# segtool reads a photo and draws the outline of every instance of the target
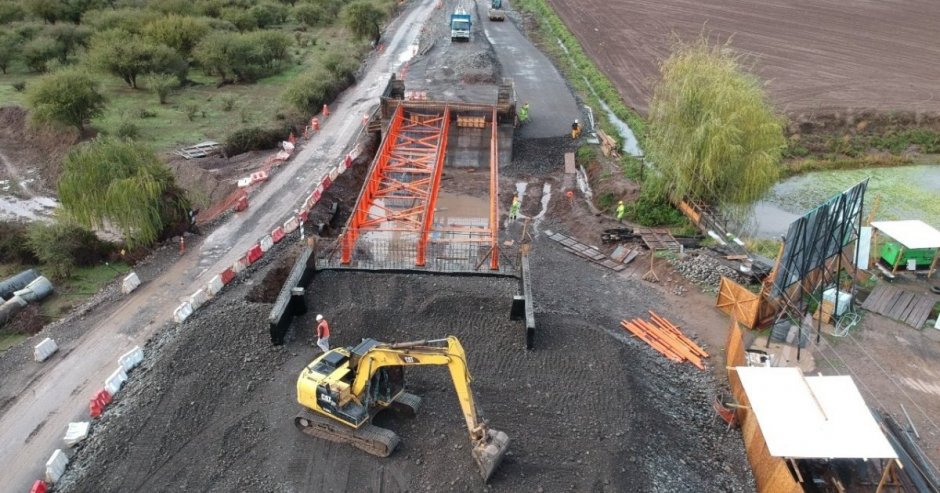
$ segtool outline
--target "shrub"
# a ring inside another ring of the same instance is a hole
[[[47,224],[37,223],[30,228],[27,235],[27,242],[34,255],[42,262],[53,277],[59,279],[68,278],[76,266],[87,266],[95,264],[106,258],[113,249],[111,245],[101,241],[90,231],[72,224],[58,223]]]
[[[23,81],[13,82],[12,86],[16,92],[22,92],[24,91],[26,87],[26,83]]]
[[[226,94],[221,97],[222,107],[223,112],[229,112],[233,110],[235,106],[238,99],[236,95],[232,94]]]
[[[39,261],[30,248],[27,241],[28,226],[25,223],[0,221],[0,263],[37,264]]]
[[[346,85],[341,84],[330,74],[323,70],[314,70],[300,75],[288,85],[281,96],[284,101],[303,113],[308,114],[314,114],[325,104],[329,103]]]
[[[640,224],[644,226],[671,226],[681,224],[685,219],[681,212],[676,209],[672,204],[660,198],[644,193],[634,202],[627,209],[628,217],[632,221]]]
[[[22,47],[21,56],[25,64],[33,71],[42,73],[47,71],[49,62],[53,60],[58,60],[62,56],[63,48],[55,39],[45,36],[40,36],[30,40]]]
[[[289,133],[289,129],[281,128],[269,128],[251,127],[236,131],[229,135],[226,139],[224,146],[226,155],[231,156],[254,150],[263,150],[275,148]]]
[[[159,74],[153,73],[144,77],[144,82],[147,88],[158,96],[158,100],[160,104],[165,104],[169,95],[175,88],[179,86],[179,79],[177,76],[169,74]]]
[[[136,140],[140,135],[140,129],[138,125],[131,121],[124,118],[119,124],[115,132],[115,136],[123,140]]]

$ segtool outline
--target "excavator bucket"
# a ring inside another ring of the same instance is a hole
[[[490,429],[486,431],[486,438],[479,443],[471,452],[479,468],[484,481],[487,481],[499,465],[503,458],[509,447],[509,438],[505,433],[494,429]]]

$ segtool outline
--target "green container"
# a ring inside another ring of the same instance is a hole
[[[914,259],[918,268],[923,267],[929,267],[936,253],[936,249],[904,249],[902,256],[901,253],[902,247],[899,243],[889,242],[883,245],[881,251],[881,258],[889,265],[897,265],[901,268],[906,268],[909,259]]]

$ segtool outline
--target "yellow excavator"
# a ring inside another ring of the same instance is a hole
[[[471,377],[468,370],[464,349],[456,337],[450,336],[444,339],[428,340],[391,344],[368,339],[353,347],[332,349],[320,356],[302,370],[297,382],[298,401],[304,408],[295,419],[296,427],[306,434],[335,442],[348,443],[375,456],[388,457],[400,441],[393,431],[376,426],[370,422],[378,412],[389,408],[410,414],[416,413],[421,401],[419,397],[405,391],[404,367],[424,365],[447,366],[451,376],[469,432],[473,457],[485,482],[489,479],[501,461],[509,446],[509,439],[506,433],[490,428],[479,416],[470,387]]]

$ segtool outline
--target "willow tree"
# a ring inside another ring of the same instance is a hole
[[[661,65],[661,80],[655,88],[649,115],[648,154],[657,169],[649,183],[652,191],[660,197],[674,201],[686,198],[724,206],[744,205],[759,199],[778,179],[781,154],[785,146],[782,122],[774,113],[765,95],[761,81],[744,69],[740,56],[732,53],[728,45],[710,45],[703,37],[693,43],[679,45],[673,55]]]
[[[59,198],[65,212],[84,226],[91,228],[113,227],[120,231],[129,247],[152,244],[167,227],[183,220],[188,205],[168,168],[161,163],[153,151],[130,142],[103,137],[84,144],[70,152],[64,160],[64,171],[59,183]]]

